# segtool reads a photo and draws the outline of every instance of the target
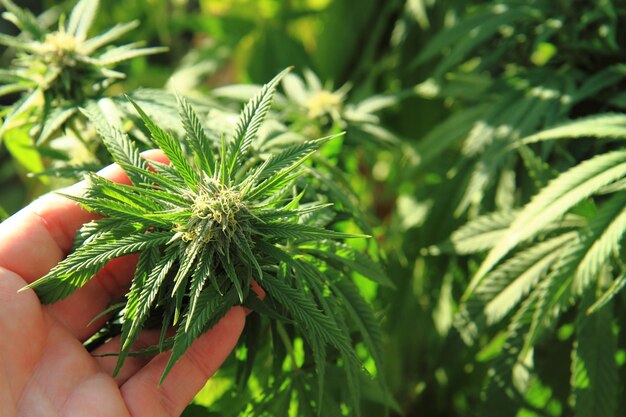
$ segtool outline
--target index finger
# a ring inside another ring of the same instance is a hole
[[[94,214],[83,209],[75,202],[55,193],[48,193],[33,202],[0,224],[0,266],[10,270],[18,274],[28,283],[40,278],[65,257],[71,248],[76,231],[85,223],[95,218]],[[119,165],[113,164],[101,170],[98,174],[112,181],[123,183],[130,183],[129,179]],[[78,195],[84,191],[87,184],[82,181],[62,191],[66,194]],[[148,151],[141,154],[148,159],[166,161],[161,151]]]

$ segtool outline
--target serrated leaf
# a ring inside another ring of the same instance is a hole
[[[86,54],[90,54],[98,49],[119,38],[128,32],[138,27],[140,22],[136,20],[127,23],[117,24],[103,33],[86,40],[83,44],[82,50]]]
[[[119,129],[109,124],[99,107],[95,103],[90,103],[86,109],[80,109],[90,121],[94,125],[107,149],[110,153],[114,161],[123,167],[128,166],[133,166],[142,170],[147,171],[147,165],[145,161],[141,156],[135,144]],[[126,172],[133,184],[145,183],[150,181],[145,175],[125,169]]]
[[[187,135],[187,140],[193,150],[201,169],[206,172],[209,176],[213,175],[215,168],[215,159],[212,148],[212,143],[208,138],[200,121],[198,116],[190,104],[183,97],[179,97],[179,111],[185,131]]]
[[[126,296],[127,300],[124,311],[124,318],[120,340],[121,345],[119,355],[113,375],[118,374],[136,339],[154,301],[161,282],[164,280],[175,260],[175,256],[168,256],[166,255],[159,259],[160,254],[158,248],[149,248],[141,253],[129,292]]]
[[[271,155],[259,168],[257,172],[252,175],[256,183],[258,183],[270,177],[279,171],[290,172],[298,166],[301,162],[305,160],[321,146],[325,143],[341,135],[331,136],[290,146],[279,153]]]
[[[318,258],[336,262],[345,267],[349,271],[354,271],[375,282],[386,287],[395,288],[395,286],[381,267],[367,255],[347,245],[333,241],[325,241],[314,247],[302,246],[301,250],[306,253],[314,254]]]
[[[37,19],[28,9],[18,7],[12,0],[1,0],[2,5],[12,14],[15,19],[10,19],[19,29],[28,33],[36,39],[40,39],[43,37],[44,31]]]
[[[239,166],[241,159],[245,156],[261,125],[267,116],[270,108],[274,92],[281,80],[292,68],[287,68],[275,77],[267,84],[247,103],[237,124],[232,141],[232,145],[228,154],[228,159],[226,176],[230,178]]]
[[[605,114],[595,115],[567,122],[559,126],[544,130],[540,132],[523,138],[517,143],[522,144],[528,144],[551,140],[562,139],[594,138],[603,139],[626,139],[626,115],[617,113],[607,113]]]
[[[109,66],[125,61],[139,57],[157,54],[167,52],[169,48],[163,47],[145,47],[139,48],[137,44],[131,44],[116,48],[108,51],[93,60],[94,62],[102,66]]]
[[[464,296],[465,300],[472,293],[484,276],[490,270],[520,242],[533,236],[554,220],[559,218],[581,201],[596,192],[602,187],[616,180],[626,176],[626,151],[619,150],[599,155],[581,163],[562,174],[554,180],[537,195],[522,210],[498,244],[493,247],[470,283]]]
[[[614,320],[610,303],[590,316],[585,313],[590,304],[590,300],[581,305],[577,325],[577,335],[572,354],[572,377],[571,382],[574,405],[574,412],[576,417],[615,416],[618,403],[619,386],[618,369],[615,362],[615,357],[617,349],[617,339],[612,327]],[[593,299],[588,295],[587,300]]]
[[[591,282],[596,279],[600,270],[609,263],[610,258],[618,255],[621,250],[621,242],[626,231],[626,192],[619,192],[612,196],[610,200],[603,204],[594,217],[590,220],[589,225],[590,234],[581,239],[586,242],[586,249],[583,257],[577,267],[573,282],[574,291],[581,294]]]
[[[174,365],[184,354],[199,336],[214,325],[227,313],[230,308],[236,301],[237,294],[233,291],[230,291],[223,296],[210,287],[203,290],[198,302],[199,307],[194,316],[186,316],[177,333],[174,339],[174,344],[172,348],[172,353],[160,380],[161,384]],[[189,326],[186,321],[190,322]]]
[[[593,314],[601,309],[611,301],[623,288],[626,283],[626,273],[622,273],[613,281],[611,285],[587,310],[587,314],[589,315]]]
[[[378,322],[373,313],[371,308],[359,293],[355,285],[350,280],[341,280],[334,284],[335,289],[343,299],[348,313],[357,326],[365,344],[373,358],[379,372],[384,369],[383,353],[383,334]],[[382,391],[387,391],[388,387],[383,376],[380,380]]]
[[[96,15],[99,4],[99,0],[80,0],[73,8],[68,20],[67,27],[67,33],[74,36],[79,42],[85,39]]]
[[[321,228],[314,227],[302,224],[292,223],[281,223],[274,222],[270,223],[256,225],[256,231],[268,237],[275,238],[291,238],[300,241],[319,240],[323,239],[346,238],[363,238],[368,236],[364,235],[339,232]]]
[[[476,291],[476,296],[485,300],[484,311],[488,324],[496,323],[512,310],[516,305],[532,288],[553,265],[560,255],[560,249],[568,242],[575,238],[575,234],[570,232],[555,237],[540,243],[536,244],[514,256],[508,260],[486,277]]]
[[[189,292],[190,296],[188,311],[189,316],[193,317],[198,304],[199,298],[207,280],[207,279],[212,278],[213,289],[222,295],[222,293],[215,277],[214,264],[214,249],[205,246],[202,251],[195,266],[195,268],[191,280]],[[188,319],[185,323],[185,331],[187,331],[191,323]]]
[[[138,112],[146,126],[149,130],[154,141],[165,154],[169,158],[170,162],[174,167],[188,186],[195,190],[198,184],[198,180],[195,171],[187,161],[179,144],[175,141],[171,135],[152,122],[150,118],[131,98],[127,96],[128,99]]]
[[[284,282],[270,275],[266,274],[263,280],[263,284],[268,293],[286,309],[295,320],[309,332],[311,337],[314,337],[325,344],[329,344],[335,347],[341,352],[350,355],[354,354],[346,335],[339,331],[330,318],[326,317],[316,305],[299,291],[289,286]]]
[[[146,234],[134,235],[112,239],[113,233],[103,235],[80,247],[57,265],[45,276],[25,287],[34,289],[43,303],[52,303],[60,300],[68,296],[81,287],[110,260],[125,255],[138,252],[150,247],[156,247],[165,243],[172,237],[170,232],[154,232]]]
[[[77,113],[77,107],[56,107],[46,118],[43,123],[43,128],[36,140],[36,144],[40,145],[46,142],[52,134],[60,128],[73,116]]]

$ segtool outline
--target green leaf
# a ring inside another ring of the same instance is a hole
[[[363,338],[365,344],[375,362],[378,372],[385,370],[383,356],[383,334],[378,322],[371,309],[371,308],[360,294],[356,286],[350,280],[340,280],[335,283],[333,287],[344,301],[344,305],[349,315],[357,327]],[[383,375],[379,380],[384,391],[387,391],[387,386]]]
[[[270,108],[274,93],[281,80],[292,68],[287,68],[275,77],[258,92],[245,106],[236,127],[228,157],[226,177],[231,178],[234,172],[239,166],[241,160],[246,154],[260,127],[266,118]]]
[[[174,339],[174,344],[170,358],[162,375],[160,383],[162,383],[174,365],[184,354],[198,337],[214,325],[227,313],[231,306],[235,303],[237,298],[236,292],[230,291],[223,296],[210,287],[202,291],[198,301],[198,308],[193,316],[186,315],[184,321],[179,328]]]
[[[150,212],[161,209],[163,205],[156,202],[138,192],[137,188],[129,185],[116,183],[94,173],[89,173],[85,174],[85,179],[88,185],[92,189],[97,189],[97,191],[87,191],[83,200],[88,200],[91,198],[100,198],[109,199],[132,208],[142,209],[147,212]]]
[[[626,66],[623,64],[616,64],[603,69],[599,71],[589,78],[585,80],[575,93],[571,97],[571,103],[573,104],[581,101],[596,94],[600,91],[616,84],[626,77]]]
[[[8,212],[1,206],[0,207],[0,222],[1,222],[7,219],[9,216]]]
[[[327,239],[342,238],[364,238],[369,236],[364,235],[339,232],[301,224],[292,223],[272,222],[273,223],[260,224],[255,227],[255,230],[259,233],[267,237],[274,238],[283,238],[294,239],[298,241],[303,241]]]
[[[297,164],[291,167],[280,172],[249,190],[251,183],[248,183],[248,186],[243,190],[246,194],[246,198],[251,200],[258,199],[269,196],[277,191],[282,189],[290,184],[303,173],[299,172],[291,173],[297,168]]]
[[[215,159],[211,145],[211,141],[207,137],[203,127],[196,113],[189,103],[182,97],[178,97],[179,103],[179,111],[184,128],[187,135],[187,140],[191,147],[194,155],[197,159],[200,168],[209,176],[213,175],[215,168]]]
[[[567,122],[559,126],[541,131],[541,132],[528,136],[519,140],[514,146],[518,146],[522,144],[528,144],[551,140],[560,139],[594,138],[603,139],[626,139],[626,115],[617,113],[604,113],[606,114],[595,115]]]
[[[36,43],[23,40],[19,39],[19,38],[0,33],[0,45],[2,45],[19,50],[23,50],[28,52],[35,53],[37,52],[37,45]]]
[[[508,7],[505,11],[499,12],[494,8],[473,15],[463,20],[451,28],[436,35],[421,52],[411,65],[420,65],[450,47],[449,53],[443,58],[434,71],[435,77],[439,77],[455,65],[463,61],[471,51],[491,38],[505,25],[513,25],[529,17],[534,9],[523,7]]]
[[[37,145],[40,145],[46,142],[50,137],[53,134],[73,116],[77,113],[77,107],[55,107],[52,111],[46,118],[43,123],[43,128],[36,140]]]
[[[324,209],[335,206],[331,202],[326,204],[315,204],[303,206],[297,210],[279,209],[274,208],[266,210],[260,213],[255,213],[255,216],[263,222],[269,222],[275,220],[281,219],[289,221],[285,219],[302,219],[304,216],[312,214]]]
[[[158,248],[149,248],[141,253],[129,292],[126,296],[127,300],[124,311],[124,320],[122,326],[122,332],[120,338],[121,347],[116,366],[113,372],[114,376],[118,374],[140,332],[141,327],[146,319],[158,291],[159,287],[175,261],[175,256],[165,256],[159,260],[160,255]]]
[[[127,98],[135,108],[150,132],[154,141],[169,159],[171,163],[188,186],[195,190],[198,184],[198,180],[195,171],[184,157],[183,152],[178,142],[174,140],[172,136],[151,121],[150,117],[127,95]]]
[[[68,296],[81,287],[110,260],[129,254],[139,252],[145,249],[165,244],[171,239],[171,232],[154,232],[146,234],[134,235],[114,238],[115,233],[108,233],[101,236],[80,247],[57,265],[45,276],[25,287],[35,289],[42,303],[53,303]]]
[[[165,192],[170,192],[183,198],[186,198],[182,194],[184,193],[185,189],[181,187],[181,184],[164,175],[142,168],[129,164],[117,162],[130,177],[131,173],[139,177],[140,182],[136,183],[145,186],[149,186],[154,183],[159,190]],[[151,160],[151,166],[155,167],[155,162]],[[142,176],[146,179],[141,180]]]
[[[394,284],[389,278],[385,272],[377,262],[373,261],[370,257],[348,245],[332,241],[325,241],[313,247],[303,246],[299,247],[303,252],[312,254],[319,258],[337,263],[348,271],[354,271],[379,284],[391,288],[395,288]]]
[[[579,317],[577,324],[577,333],[572,355],[572,377],[571,382],[575,417],[615,416],[618,404],[619,387],[618,368],[615,362],[615,357],[617,349],[617,338],[612,328],[614,320],[610,304],[588,316],[586,311],[590,304],[591,296],[586,296],[587,302],[580,305]]]
[[[96,15],[99,4],[99,0],[80,0],[74,7],[69,17],[66,30],[68,34],[73,35],[79,41],[85,40]]]
[[[307,338],[311,346],[313,353],[313,357],[315,364],[316,376],[318,383],[318,394],[317,401],[319,405],[318,408],[318,416],[320,416],[323,408],[324,392],[324,387],[326,372],[326,363],[327,357],[325,345],[315,338]]]
[[[7,84],[0,86],[0,97],[18,92],[26,91],[31,90],[32,86],[26,83],[14,83],[12,84]]]
[[[499,242],[491,250],[470,283],[464,296],[464,300],[471,294],[483,278],[504,256],[519,243],[536,235],[547,225],[559,218],[581,201],[596,192],[601,188],[626,175],[626,151],[617,150],[600,155],[583,162],[560,175],[534,197],[530,203],[525,206]]]
[[[163,47],[153,47],[137,48],[138,44],[135,43],[108,50],[93,61],[101,66],[109,66],[125,61],[139,57],[157,54],[167,52],[169,48]]]
[[[36,39],[41,39],[43,36],[45,31],[41,26],[37,19],[28,9],[18,7],[12,0],[1,0],[0,2],[7,10],[11,14],[13,18],[6,18],[13,23],[21,30],[29,34]]]
[[[476,290],[476,295],[484,304],[484,312],[488,324],[496,323],[512,310],[522,298],[527,294],[552,266],[561,254],[560,250],[568,242],[572,241],[577,235],[573,232],[569,232],[554,237],[543,242],[538,243],[516,254],[501,265],[484,279]]]
[[[614,280],[609,288],[588,308],[587,312],[588,316],[594,314],[608,304],[623,288],[626,283],[626,271],[620,275]]]
[[[273,154],[259,167],[257,172],[253,174],[254,181],[258,183],[270,177],[281,170],[284,173],[290,172],[308,158],[325,143],[342,135],[335,135],[290,146],[279,153]]]
[[[73,248],[77,248],[97,238],[99,238],[104,234],[109,234],[113,235],[117,233],[127,235],[139,230],[143,230],[143,225],[136,223],[131,223],[122,225],[115,219],[105,217],[103,218],[90,221],[82,225],[74,237],[74,241]]]
[[[273,299],[280,303],[299,324],[308,332],[310,336],[315,338],[324,344],[329,344],[337,348],[340,352],[349,354],[349,356],[354,355],[353,350],[348,339],[344,333],[340,332],[333,320],[323,314],[322,312],[312,300],[297,289],[291,287],[284,282],[268,274],[266,274],[263,280],[263,285]]]
[[[264,275],[261,267],[253,252],[251,245],[248,241],[248,238],[240,231],[233,237],[232,241],[239,250],[239,256],[245,260],[249,269],[255,269],[258,275],[253,279],[262,280]]]
[[[12,110],[4,119],[1,127],[0,128],[0,141],[4,137],[6,132],[14,127],[13,123],[25,114],[33,110],[33,108],[39,105],[39,103],[42,99],[42,92],[38,87],[29,94],[25,95],[21,98],[12,106]]]
[[[14,159],[17,162],[27,170],[28,172],[37,173],[42,171],[44,167],[42,158],[36,149],[29,134],[23,129],[12,129],[4,134],[4,140],[7,149]]]
[[[214,270],[214,254],[215,248],[204,246],[196,264],[191,280],[190,288],[189,290],[190,298],[188,310],[188,315],[193,317],[198,304],[199,298],[208,278],[212,278],[213,289],[221,294],[221,290],[215,276],[216,272]],[[192,324],[189,320],[186,320],[185,325],[186,326],[185,331],[188,331],[188,327]]]
[[[83,44],[83,53],[90,54],[98,49],[119,38],[128,32],[138,27],[140,23],[137,19],[128,23],[118,24],[101,34],[86,40]]]
[[[114,161],[124,168],[126,166],[133,166],[142,170],[147,171],[148,170],[146,162],[141,156],[135,144],[119,129],[108,123],[104,115],[98,106],[94,103],[90,103],[86,109],[80,109],[96,128],[104,144],[111,155]],[[125,168],[127,174],[133,184],[145,183],[149,182],[149,178],[139,172],[129,170]]]
[[[236,271],[231,260],[231,255],[230,251],[228,247],[226,247],[225,254],[217,254],[228,278],[233,285],[239,298],[240,303],[241,301],[242,303],[246,296],[249,291],[249,286],[250,276],[239,276]],[[245,284],[242,287],[242,282]]]
[[[485,214],[469,221],[451,234],[450,241],[436,247],[429,248],[430,252],[435,255],[439,254],[442,250],[450,246],[455,253],[461,254],[478,253],[492,248],[499,240],[509,227],[519,213],[519,210],[508,210]]]
[[[62,195],[81,204],[85,207],[100,214],[122,219],[126,222],[139,223],[145,227],[162,226],[171,226],[170,220],[150,215],[150,211],[144,208],[119,202],[106,197],[98,197],[86,198],[69,195]]]
[[[180,257],[178,271],[173,280],[174,285],[172,293],[176,293],[183,280],[187,278],[189,273],[194,265],[194,262],[204,246],[202,243],[201,239],[195,239],[186,245],[186,246]],[[206,233],[206,227],[200,234]]]
[[[610,258],[618,255],[621,251],[621,243],[626,230],[626,192],[622,191],[616,194],[600,208],[595,216],[590,220],[588,229],[591,233],[583,235],[580,240],[586,243],[586,249],[583,257],[576,269],[573,283],[574,291],[581,294],[592,280],[596,279],[600,270],[608,264]]]
[[[478,105],[460,112],[454,113],[440,124],[431,129],[418,143],[415,148],[415,165],[419,167],[437,160],[440,155],[462,139],[467,137],[475,122],[485,115],[486,111],[491,105]]]

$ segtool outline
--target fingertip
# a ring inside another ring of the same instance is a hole
[[[165,163],[169,163],[169,159],[167,157],[161,149],[152,149],[144,151],[139,155],[145,159],[158,162]]]
[[[124,171],[122,167],[117,164],[112,164],[101,169],[97,174],[112,181],[120,183],[130,184],[130,180]],[[150,149],[140,153],[141,157],[149,161],[153,161],[163,163],[169,163],[169,159],[165,155],[162,150],[158,149]]]

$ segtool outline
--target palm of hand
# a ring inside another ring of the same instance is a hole
[[[124,402],[125,394],[111,377],[103,372],[103,368],[83,347],[81,343],[42,306],[33,292],[16,295],[16,291],[26,284],[19,276],[5,269],[0,275],[0,295],[1,303],[0,328],[5,342],[0,345],[0,368],[5,372],[0,382],[0,398],[8,415],[41,416],[57,415],[66,416],[80,415],[125,416],[130,414]]]

